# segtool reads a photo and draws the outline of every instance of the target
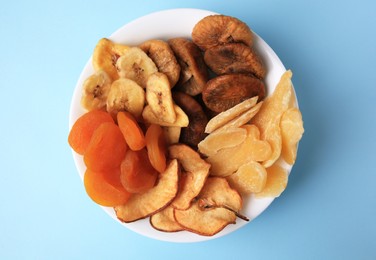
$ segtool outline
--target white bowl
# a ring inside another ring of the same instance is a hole
[[[108,38],[118,43],[122,43],[128,45],[136,45],[150,39],[162,39],[166,40],[175,37],[183,37],[190,38],[192,29],[196,23],[204,17],[215,13],[209,11],[196,9],[171,9],[150,14],[137,19],[123,26],[115,32]],[[123,223],[118,220],[113,209],[108,207],[102,207],[111,217],[127,228],[144,236],[160,240],[174,242],[197,242],[220,237],[230,233],[244,226],[248,222],[238,219],[236,224],[228,226],[216,235],[209,237],[197,235],[186,231],[171,233],[167,233],[155,230],[149,223],[149,218],[132,223]],[[265,81],[268,94],[272,93],[281,76],[286,70],[279,58],[264,40],[254,33],[254,47],[262,58],[267,70]],[[80,104],[81,93],[83,81],[94,72],[90,58],[83,70],[79,78],[74,91],[71,103],[69,123],[70,128],[79,116],[85,112],[82,108]],[[257,199],[252,196],[244,197],[244,207],[242,213],[252,220],[262,213],[272,202],[274,198],[261,199]],[[86,168],[83,162],[82,156],[73,152],[73,157],[79,174],[82,180]],[[283,165],[290,172],[291,166]]]

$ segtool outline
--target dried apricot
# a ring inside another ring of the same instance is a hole
[[[112,207],[124,204],[127,202],[131,195],[131,193],[127,192],[122,185],[120,181],[120,168],[118,167],[111,170],[105,171],[95,171],[87,169],[84,176],[84,183],[85,189],[90,198],[99,205]]]
[[[145,147],[146,143],[145,137],[143,132],[136,120],[132,115],[132,114],[126,111],[122,111],[117,113],[117,121],[120,129],[128,145],[131,150],[136,151],[140,150]]]
[[[161,126],[155,124],[151,124],[147,130],[145,135],[146,141],[146,145],[148,153],[148,156],[151,164],[159,173],[163,173],[165,171],[166,167],[166,146],[164,138],[163,130],[162,130]]]
[[[123,160],[128,147],[125,140],[123,135],[117,125],[113,123],[103,123],[94,131],[93,135],[84,155],[84,161],[87,167],[88,168],[94,171],[104,171],[116,168],[120,166],[122,160]]]
[[[153,167],[150,163],[146,149],[141,150],[137,151],[128,150],[126,154],[124,159],[121,164],[121,173],[120,178],[122,184],[127,191],[131,193],[141,193],[145,192],[150,189],[154,186],[158,176],[158,173]]]
[[[85,153],[91,139],[94,131],[103,123],[108,122],[114,122],[111,116],[107,112],[100,110],[93,110],[86,113],[76,120],[70,131],[68,138],[68,142],[74,151],[81,155]]]

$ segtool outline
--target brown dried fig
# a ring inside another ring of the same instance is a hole
[[[202,93],[202,97],[205,104],[210,110],[217,112],[221,112],[226,110],[230,108],[251,97],[258,96],[258,100],[261,101],[265,96],[265,86],[263,82],[259,79],[253,76],[244,74],[226,74],[214,78],[208,81]]]
[[[176,56],[181,68],[180,78],[177,85],[177,89],[192,96],[194,96],[202,92],[202,90],[206,83],[208,79],[208,72],[207,67],[204,61],[203,56],[200,50],[192,41],[182,38],[173,38],[168,41],[169,44]]]
[[[204,18],[197,23],[194,27],[192,33],[192,38],[193,42],[197,45],[203,50],[209,49],[218,45],[222,45],[228,43],[240,42],[245,44],[248,46],[252,46],[253,38],[253,34],[248,25],[238,19],[234,17],[222,15],[212,15]]]
[[[153,39],[142,43],[139,47],[151,58],[156,65],[158,69],[158,71],[163,73],[167,75],[168,79],[169,79],[171,88],[178,82],[180,74],[180,66],[175,57],[174,53],[170,47],[168,43],[162,40]]]
[[[253,74],[257,77],[261,79],[265,78],[266,71],[261,59],[257,54],[254,49],[241,43],[231,43],[223,45],[219,45],[206,50],[204,57],[205,62],[211,70],[217,74],[243,73],[247,73]]]
[[[204,139],[206,135],[204,132],[206,125],[208,121],[207,117],[203,109],[199,103],[195,99],[189,95],[182,92],[176,92],[172,92],[173,98],[176,104],[182,108],[189,118],[189,122],[188,126],[181,129],[180,142],[188,145],[193,147],[197,147],[198,143]]]

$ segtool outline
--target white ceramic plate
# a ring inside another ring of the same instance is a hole
[[[150,39],[167,39],[175,37],[183,37],[190,38],[192,29],[199,20],[206,16],[214,14],[213,12],[195,9],[172,9],[158,12],[147,15],[137,19],[123,26],[108,38],[116,42],[131,45],[136,45]],[[209,237],[197,235],[186,231],[173,233],[167,233],[158,231],[152,228],[148,218],[137,222],[128,224],[122,223],[117,219],[113,208],[102,207],[110,216],[127,228],[147,237],[165,241],[176,242],[197,242],[211,239],[226,235],[242,227],[248,223],[240,219],[233,225],[229,225],[215,236]],[[267,74],[265,79],[265,83],[267,88],[267,93],[272,93],[274,89],[285,69],[281,61],[271,48],[255,33],[254,46],[263,59],[267,69]],[[78,117],[84,113],[80,105],[81,92],[83,81],[94,72],[90,59],[84,68],[79,78],[76,86],[74,92],[71,105],[69,122],[70,128]],[[244,205],[243,214],[252,220],[260,214],[272,203],[273,199],[256,199],[252,196],[244,198]],[[74,160],[81,178],[83,178],[85,167],[82,157],[73,152]],[[286,165],[287,169],[290,173],[291,167]]]

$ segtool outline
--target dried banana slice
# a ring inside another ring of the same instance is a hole
[[[108,75],[104,70],[99,70],[85,80],[83,87],[81,100],[81,104],[84,109],[90,110],[99,109],[103,109],[106,105],[107,97],[112,83],[111,79]]]
[[[162,40],[152,39],[154,40],[149,40],[143,43],[139,46],[153,61],[157,65],[158,71],[164,73],[168,78],[170,82],[170,86],[171,88],[175,86],[179,79],[180,73],[180,66],[175,57],[174,53],[168,43]]]
[[[150,106],[148,105],[145,106],[142,112],[142,116],[144,120],[146,123],[157,124],[161,126],[168,126],[187,127],[189,123],[189,121],[188,117],[185,113],[180,107],[174,104],[174,108],[176,115],[176,121],[172,123],[169,123],[162,121],[157,117],[155,115],[152,110]]]
[[[248,46],[252,46],[253,40],[253,34],[248,25],[238,19],[234,17],[222,15],[212,15],[204,18],[197,23],[193,29],[192,34],[192,38],[193,42],[197,45],[203,50],[209,49],[218,45],[222,45],[227,43],[240,42],[245,44]]]
[[[230,43],[228,44],[215,46],[205,51],[204,58],[205,62],[212,71],[219,75],[233,73],[239,73],[252,74],[261,79],[265,78],[266,70],[261,59],[254,49],[242,43]]]
[[[183,38],[173,38],[168,41],[172,49],[176,56],[181,68],[180,78],[178,83],[176,87],[179,90],[192,96],[199,95],[197,94],[201,93],[209,77],[207,67],[204,61],[203,56],[201,52],[197,46],[191,41]]]
[[[157,118],[164,122],[168,123],[172,123],[176,121],[176,114],[174,109],[174,105],[170,89],[170,84],[168,79],[166,75],[157,71],[156,73],[150,75],[147,81],[146,88],[146,99],[150,107]]]
[[[115,119],[118,111],[127,111],[137,118],[141,116],[145,102],[145,93],[142,87],[141,87],[135,82],[129,79],[122,78],[113,82],[110,89],[107,99],[107,110]]]
[[[101,38],[98,42],[94,50],[92,60],[92,65],[96,71],[103,70],[110,76],[113,81],[119,78],[119,76],[115,66],[118,58],[126,53],[130,47],[125,45],[115,43],[110,40],[106,38]]]
[[[146,54],[143,50],[137,47],[131,47],[128,51],[117,60],[116,65],[117,70],[121,78],[126,78],[130,79],[134,81],[142,87],[145,88],[148,77],[152,74],[158,71],[158,70],[155,64]]]
[[[217,112],[222,112],[234,106],[251,97],[258,96],[258,100],[261,101],[265,96],[265,86],[263,82],[259,79],[250,75],[240,74],[229,74],[225,75],[218,76],[208,81],[202,93],[202,97],[205,104],[210,110]]]

